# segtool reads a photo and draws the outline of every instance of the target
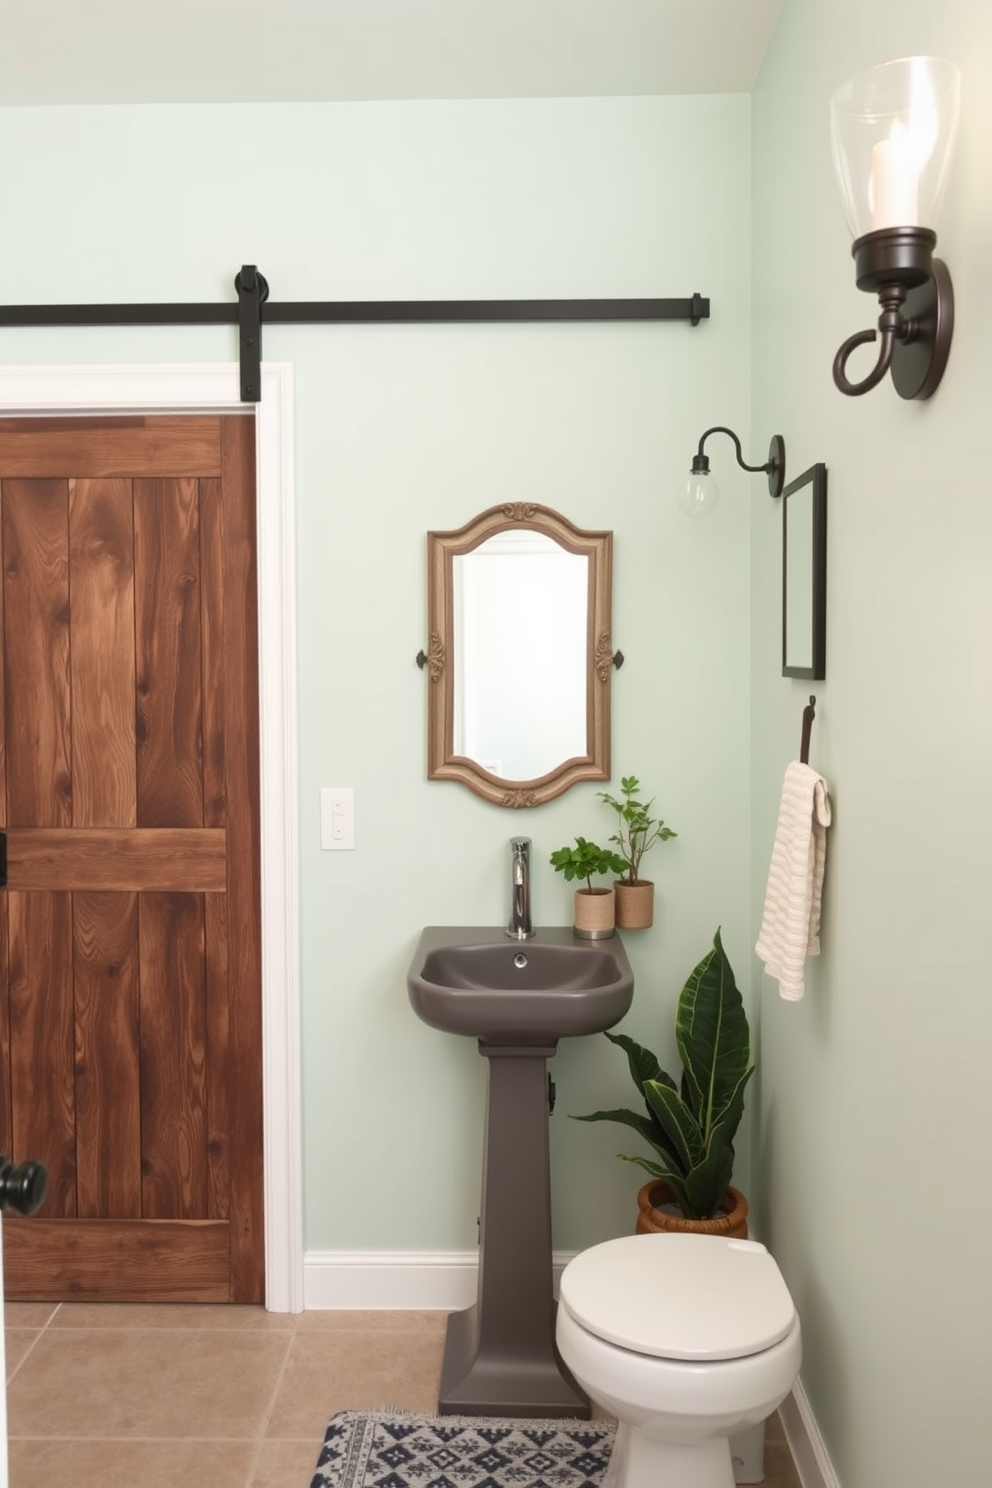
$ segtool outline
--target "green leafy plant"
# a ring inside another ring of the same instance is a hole
[[[622,872],[624,865],[623,860],[609,848],[604,848],[580,836],[575,839],[576,847],[564,846],[551,854],[550,861],[555,870],[562,873],[568,882],[580,878],[585,879],[589,892],[593,891],[592,876]]]
[[[620,789],[621,799],[606,792],[597,792],[598,796],[617,813],[619,829],[608,839],[617,845],[622,863],[622,883],[634,883],[640,881],[640,867],[643,856],[654,844],[678,836],[664,822],[651,816],[654,798],[646,802],[639,799],[640,783],[636,776],[621,778]]]
[[[606,1037],[626,1051],[631,1075],[644,1101],[647,1115],[625,1109],[600,1111],[574,1119],[589,1121],[613,1120],[632,1128],[654,1148],[658,1159],[619,1154],[669,1185],[686,1219],[706,1219],[718,1214],[733,1174],[734,1138],[743,1113],[745,1088],[753,1072],[747,1015],[717,928],[712,949],[693,970],[681,991],[676,1012],[676,1041],[684,1072],[679,1085],[661,1068],[655,1055],[626,1035],[607,1033]]]

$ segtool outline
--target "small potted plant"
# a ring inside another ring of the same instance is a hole
[[[619,928],[634,929],[648,928],[653,924],[654,883],[640,877],[641,862],[644,855],[655,843],[675,837],[677,833],[651,814],[654,798],[645,803],[639,798],[640,782],[636,776],[621,778],[620,799],[604,791],[596,794],[617,813],[618,829],[609,840],[617,846],[619,857],[623,865],[622,874],[616,885],[616,923]]]
[[[676,1011],[676,1042],[684,1071],[679,1084],[661,1068],[655,1055],[624,1034],[605,1034],[626,1052],[631,1076],[644,1102],[646,1114],[622,1108],[574,1118],[587,1121],[612,1120],[632,1128],[655,1150],[655,1158],[621,1154],[624,1160],[641,1165],[652,1177],[638,1193],[637,1233],[692,1230],[741,1238],[747,1237],[747,1201],[731,1184],[734,1162],[734,1138],[743,1113],[745,1088],[753,1072],[747,1015],[717,928],[712,949],[692,971],[681,992]]]
[[[575,839],[576,845],[562,847],[551,854],[550,861],[555,870],[563,874],[567,883],[579,878],[586,880],[586,887],[577,889],[574,898],[574,927],[576,934],[589,939],[605,938],[614,934],[615,912],[615,895],[613,887],[593,887],[592,877],[623,871],[624,861],[609,848],[604,848],[580,836]]]

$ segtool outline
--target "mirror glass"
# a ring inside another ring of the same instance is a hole
[[[789,498],[786,522],[786,568],[785,607],[786,661],[789,666],[811,668],[813,657],[812,631],[813,601],[812,539],[813,534],[812,489],[808,484]]]
[[[474,759],[488,772],[503,779],[524,780],[546,775],[563,760],[586,752],[586,632],[589,556],[570,552],[544,533],[511,527],[453,559],[453,610],[457,637],[453,753]]]
[[[783,676],[822,680],[825,676],[826,489],[826,467],[818,463],[786,487],[783,493]]]
[[[509,504],[489,509],[457,531],[428,533],[429,579],[429,779],[457,779],[487,799],[506,806],[534,805],[557,795],[578,780],[609,778],[609,696],[613,661],[610,650],[610,598],[612,533],[581,531],[551,509],[528,504]]]

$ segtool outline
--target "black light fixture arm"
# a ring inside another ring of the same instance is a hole
[[[734,443],[737,461],[740,467],[751,473],[768,473],[772,467],[772,460],[762,465],[749,465],[743,458],[741,442],[735,432],[726,426],[714,426],[703,433],[700,439],[697,454],[694,458],[692,468],[694,473],[704,472],[709,470],[709,462],[704,453],[704,443],[711,434],[721,432],[727,434]]]
[[[691,474],[709,474],[709,460],[704,451],[704,443],[713,433],[723,433],[729,436],[734,445],[738,465],[749,473],[765,473],[768,477],[769,492],[774,497],[779,496],[784,486],[785,460],[784,442],[780,435],[773,436],[769,450],[769,458],[763,465],[748,464],[743,457],[740,439],[733,430],[725,426],[714,426],[705,431],[699,441],[698,450],[692,461]]]

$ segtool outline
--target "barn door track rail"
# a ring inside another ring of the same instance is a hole
[[[259,402],[261,391],[262,324],[420,324],[630,321],[689,321],[694,327],[710,315],[710,300],[697,294],[681,299],[639,298],[569,299],[269,302],[269,283],[254,265],[244,265],[234,280],[238,301],[227,303],[61,305],[0,306],[0,328],[55,326],[187,325],[232,324],[239,327],[241,399],[247,403]]]

